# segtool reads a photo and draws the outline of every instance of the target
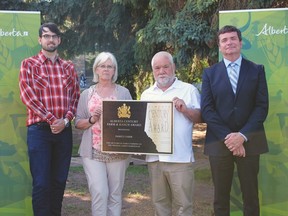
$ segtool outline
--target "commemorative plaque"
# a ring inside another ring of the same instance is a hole
[[[125,100],[118,101],[103,101],[102,130],[102,151],[105,152],[119,153],[136,154],[173,154],[173,101],[147,101]]]

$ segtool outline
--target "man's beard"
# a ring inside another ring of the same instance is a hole
[[[42,47],[42,49],[48,52],[51,52],[52,53],[56,51],[57,49],[57,47],[51,48],[52,49],[47,49]]]
[[[59,46],[54,46],[50,48],[49,46],[46,47],[42,46],[42,49],[48,52],[51,52],[52,53],[56,51],[58,47]]]
[[[159,78],[157,80],[157,84],[161,87],[165,87],[169,86],[172,82],[173,79],[174,81],[175,76],[171,77],[169,77]]]

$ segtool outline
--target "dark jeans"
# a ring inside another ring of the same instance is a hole
[[[61,216],[62,202],[71,159],[72,149],[72,131],[71,127],[65,129],[59,134],[52,134],[49,125],[39,125],[35,124],[28,127],[27,141],[30,167],[33,183],[32,200],[34,216]]]

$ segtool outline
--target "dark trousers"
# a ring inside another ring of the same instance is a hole
[[[28,127],[27,141],[31,175],[32,175],[33,184],[32,195],[32,200],[34,216],[61,216],[62,202],[71,159],[72,147],[72,131],[71,127],[65,129],[59,134],[52,134],[49,126],[35,124]]]
[[[210,165],[211,169],[214,186],[214,212],[215,216],[230,216],[230,195],[233,177],[234,168],[234,164],[236,164],[240,186],[242,194],[243,204],[243,216],[259,216],[260,214],[259,206],[258,189],[259,158],[259,155],[253,156],[240,157],[236,157],[232,155],[227,156],[209,156]]]

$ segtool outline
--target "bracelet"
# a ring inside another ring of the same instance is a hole
[[[93,122],[91,121],[92,117],[91,115],[88,120],[89,123],[93,125],[94,124],[97,122]]]

